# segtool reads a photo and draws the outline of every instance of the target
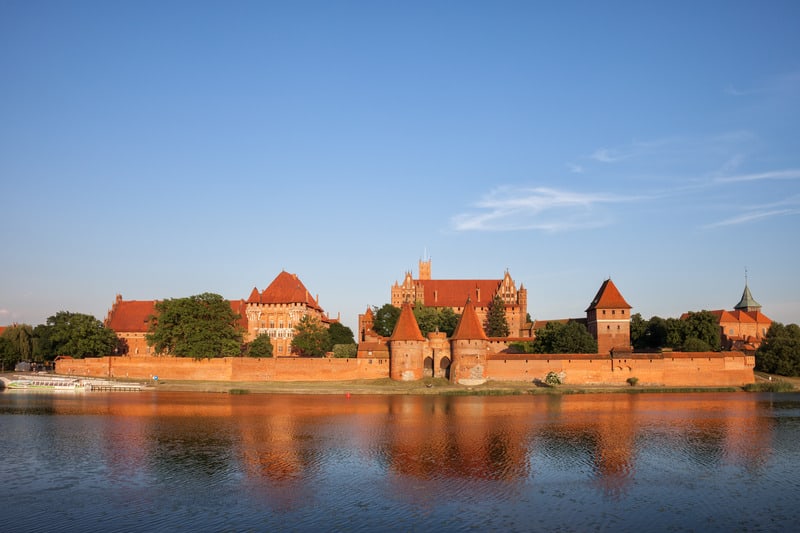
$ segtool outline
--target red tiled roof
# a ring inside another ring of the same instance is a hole
[[[247,302],[250,303],[259,303],[260,301],[260,294],[257,288],[258,287],[254,287],[249,296]]]
[[[587,312],[591,310],[600,308],[613,309],[631,309],[631,307],[625,300],[610,278],[604,281],[595,297],[587,310]]]
[[[109,314],[104,322],[104,326],[116,332],[140,333],[147,332],[148,326],[147,318],[155,313],[155,307],[156,301],[126,301],[118,299],[113,306]]]
[[[297,276],[297,275],[282,271],[260,295],[260,303],[267,304],[280,304],[301,303],[313,308],[322,311],[315,298],[311,296],[309,292]]]
[[[390,338],[391,341],[400,340],[407,340],[424,341],[424,338],[419,327],[410,304],[406,303],[401,306],[401,311],[394,329]]]
[[[425,305],[435,307],[460,307],[468,299],[472,299],[479,307],[487,306],[499,289],[502,280],[423,280],[417,282],[423,284]]]
[[[0,326],[0,334],[1,336],[4,331],[5,331],[7,327],[5,326]]]
[[[748,312],[746,313],[758,323],[771,324],[772,320],[768,317],[759,311],[757,310]]]
[[[451,338],[454,340],[488,340],[471,300],[467,299],[461,317]]]

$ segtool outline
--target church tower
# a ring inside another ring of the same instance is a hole
[[[431,265],[432,259],[428,258],[425,260],[419,260],[419,280],[431,280]]]
[[[602,285],[586,311],[587,315],[587,326],[590,333],[597,341],[599,354],[610,354],[613,348],[619,348],[631,351],[630,328],[630,313],[631,307],[625,300],[609,277]]]

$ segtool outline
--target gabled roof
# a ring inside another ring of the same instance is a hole
[[[109,314],[104,322],[104,326],[116,332],[137,333],[143,333],[148,331],[148,318],[155,313],[155,307],[156,301],[126,301],[118,299],[113,306]]]
[[[755,310],[747,312],[748,315],[755,320],[758,324],[765,324],[772,323],[772,320],[761,312],[760,310]]]
[[[742,297],[738,304],[733,309],[740,310],[753,310],[760,309],[761,305],[757,302],[753,298],[749,289],[748,285],[746,283],[743,293]]]
[[[612,309],[631,309],[631,307],[625,300],[609,277],[601,286],[598,292],[585,312],[599,308]]]
[[[426,306],[435,307],[460,307],[468,299],[475,301],[480,306],[488,305],[499,289],[502,279],[494,280],[428,280],[420,281],[424,288],[424,302]]]
[[[392,341],[406,341],[410,340],[417,341],[423,341],[425,340],[418,325],[411,306],[409,303],[404,303],[401,308],[401,311],[390,339]]]
[[[236,314],[240,316],[237,322],[245,331],[248,327],[248,321],[246,313],[246,309],[247,301],[243,300],[233,300],[229,301],[230,306],[232,311]]]
[[[488,340],[480,320],[470,299],[467,299],[460,319],[453,333],[451,339],[456,340]]]
[[[301,303],[313,308],[322,311],[315,298],[311,296],[309,292],[300,280],[297,275],[282,271],[260,295],[260,303],[265,304],[282,304]]]

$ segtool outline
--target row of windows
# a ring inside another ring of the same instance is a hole
[[[616,314],[616,310],[612,308],[611,312],[612,316]],[[621,315],[625,316],[625,310],[623,309],[621,310],[620,311]],[[606,315],[606,311],[604,308],[602,311],[603,316],[604,315]]]

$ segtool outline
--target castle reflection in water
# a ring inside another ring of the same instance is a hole
[[[103,416],[102,434],[96,435],[104,460],[116,476],[140,477],[145,472],[182,477],[211,476],[221,471],[240,472],[250,487],[264,492],[290,506],[311,489],[308,478],[331,475],[346,476],[355,470],[373,469],[375,477],[388,478],[399,494],[414,501],[441,497],[442,486],[479,480],[502,482],[511,491],[516,482],[536,483],[539,476],[567,475],[591,478],[606,495],[620,495],[635,478],[639,461],[654,460],[649,450],[658,448],[659,460],[668,460],[669,450],[681,450],[682,459],[702,465],[723,464],[756,471],[770,453],[773,421],[759,414],[760,404],[747,394],[629,394],[517,397],[363,396],[256,396],[199,395],[174,393],[145,398],[120,395],[111,401],[85,396],[78,402],[55,397],[50,406],[53,414],[89,413]]]

